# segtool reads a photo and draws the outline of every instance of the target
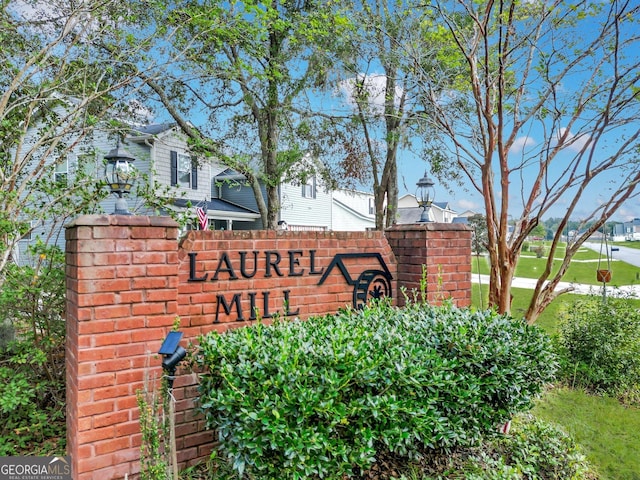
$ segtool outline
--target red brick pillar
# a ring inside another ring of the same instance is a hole
[[[396,296],[398,305],[402,306],[405,302],[402,289],[412,298],[414,292],[420,292],[421,280],[423,276],[423,267],[426,268],[426,286],[427,302],[439,304],[442,300],[451,298],[457,306],[469,306],[471,302],[471,229],[464,224],[434,223],[424,223],[396,225],[387,230],[385,234],[397,260],[398,275],[397,280],[398,291]]]
[[[157,378],[161,376],[160,362],[148,365],[174,322],[177,310],[178,264],[178,225],[168,217],[156,217],[101,215],[80,216],[66,228],[67,291],[67,333],[66,368],[67,390],[67,449],[71,458],[74,480],[122,478],[138,472],[140,440],[136,391],[142,387],[145,373],[154,372]]]

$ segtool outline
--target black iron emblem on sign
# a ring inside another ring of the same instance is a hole
[[[393,278],[382,257],[379,253],[354,253],[350,254],[338,254],[333,258],[317,285],[323,284],[326,279],[336,266],[337,267],[349,285],[353,286],[353,307],[359,309],[363,308],[370,299],[377,299],[385,297],[392,298],[391,281]],[[380,269],[369,269],[353,275],[349,272],[354,270],[357,265],[357,259],[370,259],[372,258],[377,259],[380,265]],[[355,263],[349,260],[356,260]]]

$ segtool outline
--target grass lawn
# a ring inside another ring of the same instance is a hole
[[[557,424],[579,444],[589,460],[597,469],[602,479],[617,480],[640,480],[640,410],[622,407],[616,399],[599,397],[588,395],[581,391],[564,388],[549,390],[541,400],[537,401],[533,413],[540,418]]]
[[[563,305],[571,301],[572,295],[568,294],[560,297],[550,304],[539,318],[535,324],[544,329],[550,334],[556,334],[559,311]],[[513,299],[512,306],[512,316],[516,317],[520,317],[524,316],[532,295],[532,290],[516,288],[512,288]],[[472,293],[472,305],[477,307],[481,306],[479,294],[480,290],[478,284],[473,284]],[[483,284],[483,304],[486,308],[488,286]]]
[[[564,276],[563,281],[583,284],[602,285],[597,280],[596,273],[598,266],[598,253],[587,249],[582,249],[577,253]],[[640,284],[640,268],[631,265],[621,261],[615,260],[611,262],[612,280],[609,285],[616,286]],[[516,277],[538,278],[546,267],[547,258],[538,258],[533,254],[526,252],[521,256],[516,269]],[[472,273],[489,274],[489,266],[487,257],[472,257]],[[552,274],[556,272],[561,262],[559,255],[565,254],[561,250],[556,256],[552,270]],[[600,263],[600,268],[607,269],[607,262],[604,257]]]
[[[640,241],[632,241],[628,242],[610,242],[610,245],[615,246],[620,246],[638,249],[640,249]]]
[[[567,388],[557,388],[548,391],[536,403],[533,413],[540,418],[555,424],[572,436],[580,446],[591,463],[598,471],[602,480],[640,480],[640,409],[625,407],[615,399],[589,395],[581,391]],[[541,315],[536,324],[551,334],[556,334],[560,310],[565,305],[575,299],[576,295],[566,294],[555,300]],[[513,293],[512,315],[516,317],[524,314],[532,294],[531,290],[514,288]],[[472,293],[472,302],[474,306],[480,306],[480,287],[474,283]],[[486,307],[487,286],[483,284],[484,304]],[[640,308],[640,300],[632,300],[637,303]]]

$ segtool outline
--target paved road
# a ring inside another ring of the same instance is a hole
[[[619,260],[640,268],[640,249],[614,245],[620,250],[612,252],[612,261]],[[560,282],[555,290],[561,290],[567,288],[574,289],[569,293],[580,294],[602,294],[602,285],[596,285],[578,284],[567,282]],[[640,296],[640,285],[629,285],[618,287],[607,286],[607,295],[615,294]],[[527,288],[534,289],[538,279],[515,277],[512,282],[512,286],[518,288]],[[472,283],[480,283],[484,285],[489,285],[489,275],[484,275],[472,274]],[[582,245],[599,253],[601,247],[599,242],[586,242]],[[606,256],[603,246],[603,256],[602,260],[606,265]]]
[[[579,284],[567,282],[560,282],[555,290],[561,290],[567,288],[573,288],[569,293],[580,294],[591,294],[598,295],[602,294],[602,285],[596,285]],[[617,287],[606,286],[607,295],[632,295],[640,297],[640,285],[629,285]],[[537,279],[519,277],[515,277],[512,282],[512,286],[518,288],[526,288],[531,289],[535,288]],[[472,283],[480,283],[487,286],[489,282],[489,275],[484,275],[472,274]]]
[[[633,248],[616,245],[613,248],[618,248],[618,251],[610,252],[612,260],[620,260],[637,267],[640,267],[640,249]],[[586,242],[582,245],[599,253],[601,249],[600,243],[592,242]],[[606,260],[606,253],[603,245],[602,252],[602,258]]]
[[[640,249],[615,245],[620,250],[612,252],[612,261],[620,260],[640,268]],[[571,293],[580,294],[602,294],[602,285],[596,285],[577,284],[568,282],[560,282],[556,290],[561,290],[567,288],[572,288]],[[615,287],[607,286],[607,294],[630,294],[640,297],[640,285],[626,285],[628,286]],[[537,279],[517,277],[513,281],[512,286],[518,288],[527,288],[531,289],[535,288]],[[488,286],[489,280],[489,275],[484,275],[472,274],[472,283],[481,283]],[[586,242],[582,245],[599,253],[601,247],[599,242]],[[606,265],[606,256],[603,246],[603,256],[602,260]]]

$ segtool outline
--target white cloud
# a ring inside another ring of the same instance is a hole
[[[525,148],[534,146],[537,142],[532,138],[528,136],[524,136],[516,138],[509,151],[509,153],[520,154],[525,150]]]
[[[132,99],[128,101],[127,109],[128,113],[132,122],[142,125],[147,124],[153,121],[154,117],[154,112],[150,108],[143,104],[137,99]]]
[[[615,218],[619,221],[630,221],[638,217],[638,210],[639,209],[627,206],[623,206],[617,210],[615,214]]]
[[[54,23],[61,24],[68,18],[74,10],[68,2],[47,1],[43,0],[33,1],[15,0],[9,3],[9,10],[26,22],[37,22],[40,26],[54,24]]]
[[[52,38],[48,39],[52,41],[60,35],[65,36],[71,34],[85,36],[98,30],[100,23],[95,15],[95,11],[103,9],[104,4],[95,0],[79,0],[75,2],[70,2],[66,0],[16,0],[9,2],[8,11],[23,23],[23,28],[30,29],[40,34]],[[102,23],[113,22],[107,18],[103,18]]]
[[[360,74],[356,77],[340,82],[338,89],[340,94],[345,97],[348,105],[352,107],[356,105],[354,94],[356,83],[363,82],[366,91],[368,95],[368,103],[374,113],[382,114],[384,110],[386,80],[386,76],[382,74],[376,74],[370,75]],[[394,96],[394,104],[398,106],[403,92],[400,87],[396,86]]]
[[[476,212],[481,212],[484,207],[481,203],[468,199],[462,199],[453,201],[454,209],[459,212],[463,212],[469,210]]]
[[[566,128],[562,127],[556,132],[556,136],[555,140],[560,143],[563,147],[576,152],[580,151],[590,142],[591,138],[588,134],[580,134],[576,136],[570,132],[567,132]]]

